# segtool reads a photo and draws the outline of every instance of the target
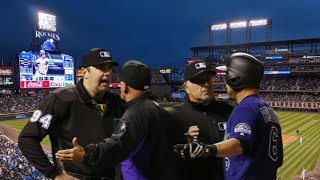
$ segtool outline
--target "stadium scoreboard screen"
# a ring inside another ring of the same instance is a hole
[[[0,76],[0,88],[13,88],[13,77],[7,76]]]
[[[41,58],[39,53],[29,52],[21,52],[19,55],[20,84],[20,89],[35,88],[53,88],[62,87],[70,85],[74,85],[75,78],[74,75],[74,60],[72,56],[65,54],[57,52],[53,52],[47,51],[44,57]]]
[[[13,88],[14,84],[13,79],[14,81],[13,75],[14,77],[14,68],[12,67],[4,66],[0,66],[0,88]]]

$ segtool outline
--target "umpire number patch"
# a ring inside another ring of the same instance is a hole
[[[36,110],[33,114],[31,118],[30,117],[30,122],[37,122],[41,116],[42,115],[42,111],[40,110]]]
[[[52,115],[48,114],[45,115],[41,117],[42,113],[42,111],[40,110],[36,110],[33,114],[31,118],[30,117],[30,122],[38,122],[38,121],[43,125],[41,126],[45,129],[48,129],[51,123],[52,117]]]
[[[234,130],[235,133],[240,133],[240,135],[244,136],[246,134],[250,135],[251,134],[251,130],[250,126],[246,123],[240,123],[238,124],[237,124]]]

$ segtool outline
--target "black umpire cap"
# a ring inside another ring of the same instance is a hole
[[[216,71],[215,70],[211,65],[211,64],[205,61],[201,60],[199,61],[195,61],[185,66],[184,71],[184,80],[185,82],[189,80],[192,82],[194,82],[193,80],[199,75],[203,73],[204,72],[208,72],[212,74],[213,76],[216,75]]]
[[[82,67],[85,68],[91,66],[95,66],[109,63],[115,65],[113,66],[117,66],[120,65],[116,62],[112,60],[111,53],[108,51],[102,48],[93,48],[87,53],[83,56],[83,58]]]
[[[130,87],[137,90],[147,90],[150,88],[151,80],[151,71],[149,67],[143,63],[139,61],[133,60],[129,60],[131,61],[128,61],[124,64],[120,74],[120,80],[127,84]]]

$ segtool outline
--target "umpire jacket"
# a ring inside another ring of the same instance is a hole
[[[51,142],[53,156],[58,150],[73,148],[72,139],[76,136],[81,146],[85,146],[91,143],[96,143],[101,141],[105,138],[111,136],[115,126],[115,121],[120,118],[124,110],[122,108],[122,101],[118,95],[108,92],[106,92],[102,100],[104,104],[99,104],[93,100],[91,98],[85,89],[82,80],[74,86],[70,86],[56,89],[47,97],[34,113],[20,134],[18,142],[19,147],[26,158],[32,165],[46,176],[53,179],[56,176],[63,170],[71,173],[80,174],[86,176],[92,176],[114,178],[114,167],[107,166],[102,163],[97,167],[91,167],[83,164],[61,163],[56,160],[54,155],[53,157],[54,165],[51,164],[41,148],[40,143],[45,136],[48,134]],[[105,106],[105,110],[100,109],[99,105]]]
[[[180,104],[173,107],[173,110],[169,111],[173,118],[173,122],[172,125],[174,130],[171,135],[173,144],[180,144],[187,143],[187,139],[184,135],[184,133],[188,132],[188,128],[191,126],[198,126],[199,130],[199,134],[197,138],[202,142],[207,144],[211,144],[219,142],[223,140],[225,131],[225,126],[233,108],[233,107],[224,102],[216,101],[212,101],[206,106],[192,102],[188,100]],[[179,175],[179,179],[184,180],[192,180],[196,179],[207,180],[219,180],[223,179],[223,163],[222,158],[213,157],[209,157],[194,159],[185,159],[181,158],[178,154],[175,154],[175,160],[177,164],[176,168]]]
[[[173,177],[174,170],[170,155],[173,149],[172,146],[168,144],[167,128],[170,121],[170,115],[157,103],[148,98],[149,94],[146,93],[129,102],[127,108],[118,125],[113,135],[102,142],[94,145],[90,145],[84,148],[86,153],[85,163],[95,166],[100,164],[102,162],[108,162],[112,165],[122,161],[121,168],[124,179],[137,180],[155,179],[164,180],[177,179]]]

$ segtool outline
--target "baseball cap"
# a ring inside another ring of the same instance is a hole
[[[87,53],[83,56],[82,67],[87,68],[85,67],[94,66],[105,64],[108,63],[114,64],[112,65],[116,66],[120,65],[117,62],[113,61],[110,52],[102,48],[93,48]]]
[[[124,64],[122,69],[120,73],[120,80],[122,81],[132,88],[138,90],[146,90],[150,88],[151,80],[151,72],[148,66],[143,63],[139,61],[133,60],[129,60],[131,61],[128,61]]]
[[[184,81],[187,81],[192,79],[204,72],[209,72],[213,74],[211,75],[216,75],[216,71],[213,68],[210,63],[209,63],[205,61],[201,60],[199,61],[195,61],[191,63],[186,66],[185,65],[184,72]]]

